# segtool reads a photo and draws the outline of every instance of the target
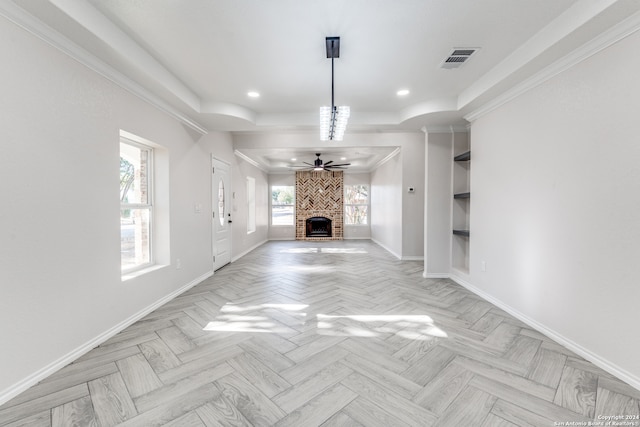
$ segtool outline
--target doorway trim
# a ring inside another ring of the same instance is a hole
[[[216,157],[212,153],[211,158],[211,224],[212,264],[214,272],[231,262],[231,256],[233,244],[232,222],[232,211],[233,203],[231,195],[233,194],[232,187],[232,172],[231,163]],[[221,182],[222,182],[222,206],[220,206],[219,194]],[[225,217],[221,221],[220,213]]]

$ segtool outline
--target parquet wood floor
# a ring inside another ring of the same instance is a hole
[[[552,426],[556,423],[596,420],[601,415],[640,415],[640,393],[451,281],[422,279],[422,262],[400,262],[371,241],[269,242],[149,315],[37,385],[0,407],[0,426],[154,426],[444,426]]]

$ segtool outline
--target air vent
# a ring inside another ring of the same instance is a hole
[[[447,58],[443,61],[440,67],[446,69],[453,69],[461,67],[479,48],[454,48]]]

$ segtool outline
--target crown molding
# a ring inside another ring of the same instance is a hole
[[[260,164],[246,155],[242,153],[236,149],[235,151],[234,149],[234,155],[235,155],[243,160],[248,163],[254,166],[260,170],[266,173],[270,172],[266,169]]]
[[[524,66],[537,58],[544,52],[576,30],[590,21],[617,2],[619,0],[577,0],[576,2],[527,40],[509,55],[497,64],[488,72],[474,82],[458,96],[458,108],[463,108]]]
[[[207,134],[208,130],[204,127],[123,74],[71,41],[61,34],[34,17],[11,1],[2,1],[0,5],[0,15],[57,49],[97,73],[173,118],[203,135]]]
[[[401,147],[396,147],[392,152],[372,166],[372,168],[367,172],[370,173],[372,172],[384,164],[397,155],[401,151]]]
[[[428,134],[441,133],[456,133],[460,132],[467,133],[469,132],[469,125],[451,125],[449,126],[443,126],[423,127],[423,132]]]
[[[472,122],[507,103],[534,88],[592,56],[639,30],[640,28],[640,12],[637,12],[632,15],[588,42],[584,44],[566,56],[546,67],[531,77],[516,85],[502,94],[475,110],[464,116],[467,121]]]
[[[455,111],[458,109],[458,97],[450,97],[448,98],[435,99],[411,105],[401,110],[400,109],[398,123],[402,123],[414,118],[440,112]]]
[[[189,88],[153,56],[135,41],[117,25],[109,19],[90,2],[73,0],[47,0],[55,7],[112,49],[128,62],[144,72],[148,79],[152,79],[159,84],[193,111],[201,111],[199,96]]]

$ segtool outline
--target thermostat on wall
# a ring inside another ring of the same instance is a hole
[[[414,187],[408,187],[408,193],[414,193],[415,191]]]

